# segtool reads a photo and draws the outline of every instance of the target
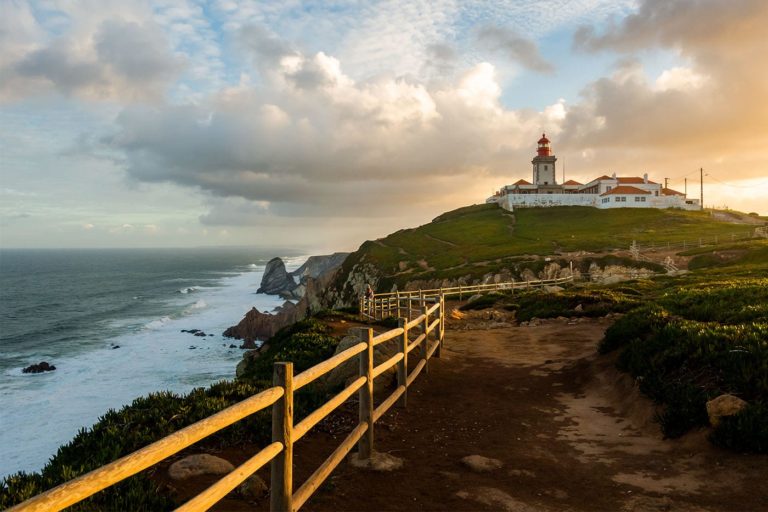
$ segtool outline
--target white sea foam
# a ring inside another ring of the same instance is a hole
[[[154,330],[159,329],[172,320],[169,316],[164,316],[159,319],[154,320],[145,324],[143,328],[150,330]]]
[[[191,287],[186,287],[179,290],[178,289],[178,293],[185,294],[191,293],[199,290],[201,288],[197,286],[193,286]]]
[[[110,408],[118,408],[147,393],[165,389],[179,393],[188,392],[194,387],[207,385],[217,380],[233,377],[234,369],[242,354],[241,350],[228,348],[231,342],[222,338],[221,333],[228,327],[238,322],[253,305],[263,311],[272,309],[283,302],[279,297],[254,294],[261,281],[263,266],[241,274],[222,277],[215,286],[198,289],[199,299],[189,309],[189,302],[179,302],[178,306],[184,315],[143,320],[134,332],[104,340],[102,347],[73,357],[65,357],[54,361],[57,371],[33,375],[23,374],[17,369],[5,371],[0,388],[0,445],[2,449],[0,460],[0,477],[21,470],[38,471],[61,445],[70,441],[80,428],[90,426]],[[181,329],[201,329],[214,337],[195,337]],[[41,355],[35,354],[29,358],[35,360]],[[120,345],[114,350],[110,345]]]

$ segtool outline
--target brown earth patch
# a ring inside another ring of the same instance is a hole
[[[420,376],[409,392],[407,409],[393,408],[376,427],[375,449],[403,459],[403,468],[389,473],[363,471],[343,462],[303,509],[314,511],[590,511],[768,511],[768,490],[763,483],[768,472],[768,457],[727,452],[709,445],[702,430],[677,440],[664,440],[653,419],[654,405],[638,393],[631,379],[615,371],[612,358],[596,356],[596,345],[611,320],[595,319],[572,325],[554,319],[536,326],[477,330],[448,330],[442,358],[430,361],[430,373]],[[334,449],[356,422],[356,404],[349,402],[295,446],[295,474],[297,487]],[[499,459],[504,467],[488,473],[474,473],[460,462],[469,454]],[[213,510],[268,510],[268,499],[252,504],[233,494]],[[255,453],[259,447],[247,446],[215,453],[237,464]],[[201,480],[173,486],[181,502],[211,482]],[[267,467],[258,473],[268,481]]]

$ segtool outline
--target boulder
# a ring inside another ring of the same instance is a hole
[[[56,366],[52,365],[45,361],[41,361],[41,362],[37,364],[33,364],[27,367],[22,370],[23,373],[41,373],[56,370]]]
[[[358,377],[359,373],[359,363],[357,357],[353,357],[334,369],[322,379],[323,383],[330,388],[339,387],[345,385],[348,381]],[[374,347],[374,366],[381,364],[395,355],[398,351],[397,338],[380,344]],[[385,372],[375,379],[375,391],[386,389],[392,385],[396,376],[396,365]],[[348,335],[343,338],[337,347],[334,355],[339,353],[357,344],[360,340],[358,336],[359,329],[353,327]]]
[[[239,493],[248,500],[257,501],[267,496],[269,489],[263,479],[256,475],[251,475],[238,487]]]
[[[260,339],[265,340],[272,336],[281,328],[296,322],[304,317],[298,307],[290,302],[285,302],[280,311],[275,314],[264,313],[259,311],[254,307],[248,312],[240,323],[229,328],[223,333],[225,337],[229,337],[239,339],[246,341]]]
[[[273,294],[279,294],[282,292],[291,292],[297,285],[293,278],[286,270],[284,262],[278,257],[269,261],[265,268],[260,287],[258,288],[257,293]]]
[[[360,459],[357,452],[350,455],[349,462],[352,466],[361,469],[366,469],[381,472],[388,472],[399,469],[403,466],[403,459],[394,456],[387,453],[384,453],[373,451],[369,459]]]
[[[735,415],[747,406],[747,402],[731,394],[723,394],[711,400],[706,403],[706,408],[709,418],[710,423],[714,428],[719,424],[722,417]]]
[[[476,295],[472,295],[468,300],[468,303],[471,303],[483,297],[483,295],[481,294],[474,294]]]
[[[209,454],[196,454],[184,458],[171,465],[168,470],[170,478],[174,480],[182,480],[201,475],[222,475],[227,474],[234,470],[234,466],[226,460]]]
[[[461,459],[461,463],[466,467],[475,472],[480,473],[493,471],[502,468],[503,464],[500,460],[479,455],[469,455]]]

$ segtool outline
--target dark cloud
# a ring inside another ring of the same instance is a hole
[[[181,67],[181,61],[171,53],[167,41],[158,28],[143,26],[134,22],[112,21],[105,21],[94,37],[95,48],[98,58],[101,63],[112,67],[116,73],[133,83],[152,83],[169,81],[177,74]]]
[[[158,26],[149,22],[142,24],[117,20],[97,23],[95,31],[82,34],[67,34],[40,47],[26,49],[0,69],[3,80],[0,86],[0,96],[12,97],[46,93],[54,90],[66,95],[76,95],[93,99],[118,99],[122,100],[147,99],[157,99],[161,97],[165,86],[171,83],[183,68],[183,61],[172,53],[168,42]]]
[[[37,78],[42,78],[47,80],[63,93],[70,94],[84,87],[103,84],[105,80],[102,67],[96,62],[79,60],[72,58],[68,49],[57,45],[31,52],[13,66],[13,70],[22,77]]]
[[[282,58],[289,56],[294,56],[299,53],[294,49],[285,41],[274,34],[262,25],[251,24],[242,27],[239,32],[238,36],[238,40],[240,44],[253,58],[258,65],[273,66],[279,63]]]
[[[480,44],[491,50],[500,52],[509,59],[531,70],[543,73],[550,73],[554,71],[554,66],[542,57],[536,44],[532,41],[520,35],[512,29],[495,26],[486,26],[479,29],[477,36]]]

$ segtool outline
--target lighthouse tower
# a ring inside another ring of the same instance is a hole
[[[538,140],[537,156],[532,159],[533,169],[533,183],[539,187],[557,185],[556,176],[555,163],[557,159],[552,153],[549,139],[547,139],[545,134],[542,134],[542,138]]]

